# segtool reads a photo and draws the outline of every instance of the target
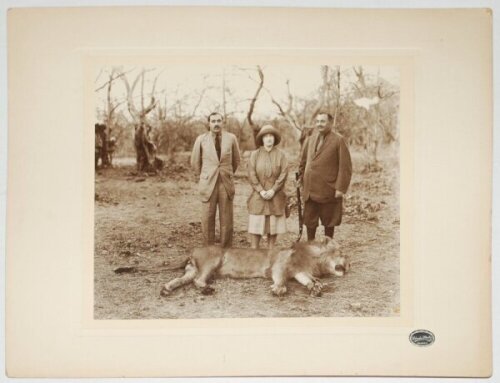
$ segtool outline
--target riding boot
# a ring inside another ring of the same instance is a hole
[[[330,227],[325,227],[325,236],[331,238],[333,238],[334,234],[334,226]]]
[[[306,227],[307,229],[307,237],[308,241],[314,241],[316,232],[316,227]]]

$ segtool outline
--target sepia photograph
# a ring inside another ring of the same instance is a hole
[[[8,174],[6,234],[5,375],[26,378],[250,377],[335,376],[489,377],[493,368],[491,249],[493,98],[492,9],[346,9],[305,7],[172,6],[9,8],[7,29],[8,77]]]
[[[118,65],[101,67],[94,76],[95,117],[94,294],[94,319],[153,319],[293,317],[396,317],[400,314],[399,106],[400,102],[400,73],[396,66],[342,65],[333,62],[320,65],[289,64],[269,65],[202,65],[194,63],[145,66]]]

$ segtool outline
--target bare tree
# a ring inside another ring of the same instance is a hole
[[[136,77],[131,86],[125,76],[121,77],[125,85],[127,93],[127,102],[128,110],[134,122],[134,127],[135,131],[134,138],[134,146],[136,151],[137,167],[138,171],[150,171],[158,167],[155,164],[156,152],[156,148],[150,138],[152,127],[147,120],[147,116],[156,106],[155,93],[155,89],[159,74],[154,79],[149,98],[149,103],[145,105],[145,95],[144,88],[145,76],[147,72],[144,68]],[[139,81],[141,81],[141,108],[137,109],[134,102],[134,91]]]
[[[227,113],[226,106],[226,79],[225,70],[223,67],[222,78],[222,110],[224,118],[226,118]]]
[[[368,170],[373,168],[374,169],[378,167],[378,162],[377,155],[380,142],[379,127],[377,123],[376,113],[372,106],[378,104],[378,98],[370,98],[371,95],[366,85],[366,82],[363,67],[352,67],[357,81],[353,84],[359,96],[354,102],[358,107],[362,108],[361,113],[362,118],[360,120],[364,130],[364,136],[363,145],[365,150],[365,154],[367,158],[367,163],[366,167]]]
[[[335,71],[332,75],[332,81],[334,85],[333,90],[334,88],[335,105],[335,109],[333,121],[333,125],[334,129],[335,129],[337,125],[338,117],[340,114],[341,104],[340,99],[341,101],[341,92],[340,87],[341,75],[341,71],[340,66],[337,66]]]
[[[94,91],[98,92],[103,89],[106,89],[106,106],[104,120],[105,129],[103,133],[101,154],[102,166],[105,167],[112,165],[112,152],[113,148],[109,147],[111,134],[112,129],[114,125],[114,117],[116,109],[125,101],[118,102],[112,99],[111,95],[112,93],[112,86],[115,81],[126,74],[118,68],[113,67],[106,82]],[[101,70],[96,80],[97,81],[103,73],[103,70]]]
[[[324,106],[329,97],[329,94],[331,87],[329,80],[329,67],[323,64],[320,68],[320,73],[322,80],[322,84],[318,91],[318,99],[314,102],[310,100],[303,100],[301,111],[298,111],[294,104],[295,99],[290,90],[290,80],[286,80],[287,92],[287,104],[286,108],[276,100],[268,89],[266,89],[271,99],[271,101],[277,108],[280,115],[285,118],[289,125],[296,129],[300,132],[299,142],[302,146],[307,137],[311,134],[315,116]]]
[[[311,112],[309,116],[308,122],[308,126],[312,126],[315,118],[317,114],[324,106],[328,91],[329,87],[328,79],[329,67],[326,65],[322,65],[320,68],[320,73],[322,80],[322,84],[318,92],[318,99]]]
[[[293,110],[293,106],[294,98],[290,91],[290,80],[288,79],[286,80],[287,90],[287,96],[288,104],[286,109],[275,99],[269,89],[265,88],[266,91],[271,99],[271,101],[277,108],[279,113],[288,123],[292,127],[301,132],[303,128],[298,120],[297,116]]]
[[[362,119],[360,119],[364,130],[364,135],[363,139],[365,152],[368,161],[366,166],[367,170],[376,170],[380,168],[378,158],[380,146],[386,136],[391,140],[396,140],[385,121],[385,118],[382,112],[382,104],[397,92],[389,92],[385,94],[382,89],[382,85],[379,72],[376,76],[376,86],[367,86],[366,77],[361,66],[359,68],[353,67],[357,80],[353,85],[360,97],[353,102],[364,110]]]
[[[164,98],[157,101],[155,110],[156,124],[156,128],[153,135],[153,138],[158,150],[167,155],[169,161],[175,161],[174,152],[182,147],[186,139],[191,133],[196,122],[196,117],[207,92],[214,87],[204,85],[199,92],[179,96],[179,88],[176,89],[173,94],[169,96],[170,102],[167,106],[167,97],[165,89],[161,92],[165,93]],[[208,76],[204,76],[202,80],[206,80]]]
[[[260,93],[263,88],[264,84],[264,74],[262,69],[258,64],[256,68],[259,77],[259,81],[257,89],[253,97],[250,102],[249,108],[247,114],[247,120],[252,131],[254,138],[255,145],[257,146],[256,138],[259,131],[260,127],[254,123],[252,119],[252,115],[254,111],[255,105]]]
[[[362,65],[357,68],[353,66],[353,70],[357,78],[357,83],[359,84],[354,83],[355,86],[359,93],[360,97],[364,97],[365,95],[366,89],[366,85],[365,78]]]
[[[112,85],[115,80],[123,76],[123,72],[119,72],[117,68],[113,68],[110,74],[107,89],[107,98],[106,119],[105,123],[106,127],[106,135],[107,139],[105,141],[103,150],[104,152],[104,166],[112,166],[112,154],[114,150],[113,145],[109,146],[109,143],[114,144],[110,141],[111,139],[111,131],[114,125],[114,118],[115,110],[125,101],[117,102],[113,103],[111,96]]]

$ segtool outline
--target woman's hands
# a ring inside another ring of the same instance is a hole
[[[274,197],[275,193],[276,192],[272,189],[268,190],[267,193],[268,199],[272,199]]]
[[[261,191],[260,194],[263,199],[268,200],[272,199],[274,197],[275,193],[273,189],[271,189],[266,191],[264,190]]]

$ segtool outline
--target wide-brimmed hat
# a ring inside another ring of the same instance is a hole
[[[259,147],[263,145],[263,136],[267,134],[273,134],[273,135],[275,139],[274,145],[278,145],[281,140],[281,136],[278,130],[276,129],[271,125],[264,125],[259,131],[256,138],[256,142]]]

